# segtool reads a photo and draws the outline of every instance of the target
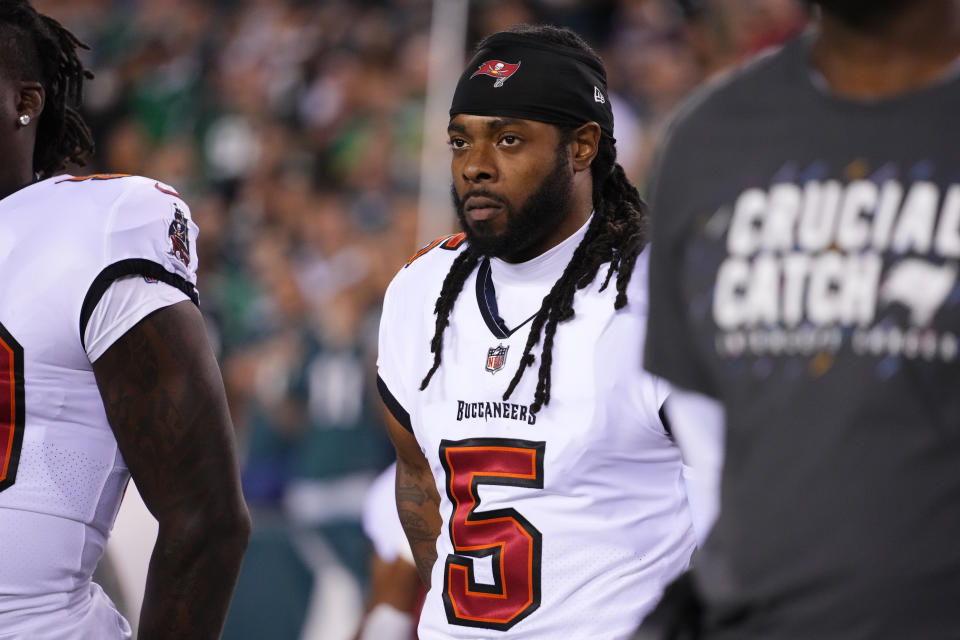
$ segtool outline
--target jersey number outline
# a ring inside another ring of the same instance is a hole
[[[23,354],[22,347],[0,323],[0,493],[15,483],[23,440],[24,423],[25,419],[24,403]]]
[[[540,531],[515,509],[509,508],[477,512],[481,502],[477,489],[482,484],[543,489],[545,442],[498,438],[475,438],[458,441],[441,440],[439,452],[441,463],[446,473],[446,493],[454,507],[448,529],[455,553],[447,555],[444,570],[443,603],[449,624],[506,631],[538,609],[541,603],[541,575],[542,537]],[[472,558],[491,558],[494,585],[476,582]]]

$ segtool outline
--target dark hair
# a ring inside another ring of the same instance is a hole
[[[637,190],[628,180],[621,166],[616,163],[615,141],[604,134],[600,139],[598,152],[591,165],[594,214],[586,233],[560,278],[546,296],[532,322],[527,342],[517,370],[503,396],[505,401],[512,394],[527,367],[532,366],[535,359],[532,350],[543,336],[544,341],[536,391],[529,411],[536,413],[550,401],[552,350],[557,325],[574,317],[573,301],[576,291],[592,284],[604,262],[610,262],[601,291],[605,288],[616,273],[615,285],[617,290],[614,309],[622,309],[627,303],[626,291],[638,256],[646,244],[646,207]],[[444,281],[435,306],[436,322],[435,333],[429,347],[434,354],[433,365],[422,381],[420,389],[425,389],[441,363],[444,331],[449,324],[450,314],[467,278],[480,262],[482,255],[469,244],[454,261]],[[581,50],[600,62],[600,58],[581,37],[569,30],[545,25],[537,26],[519,25],[508,30]],[[569,140],[574,128],[561,129],[562,138]],[[477,46],[478,50],[484,48],[486,39]]]
[[[88,48],[56,20],[38,13],[26,0],[0,0],[0,54],[8,71],[19,75],[21,80],[35,80],[41,82],[45,92],[45,105],[38,124],[32,169],[43,177],[49,177],[65,167],[68,162],[84,165],[84,157],[93,152],[94,145],[91,132],[77,110],[82,100],[83,79],[93,77],[92,73],[85,69],[77,54],[77,48]]]

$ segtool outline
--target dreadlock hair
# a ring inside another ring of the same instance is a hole
[[[503,396],[506,401],[520,382],[524,371],[536,361],[532,351],[543,335],[543,347],[535,395],[529,410],[535,414],[550,401],[552,352],[557,325],[574,317],[573,301],[576,291],[585,288],[593,282],[602,264],[610,262],[601,291],[607,287],[615,275],[616,295],[614,309],[622,309],[628,303],[626,291],[638,256],[647,243],[646,205],[616,160],[615,141],[602,134],[599,144],[598,152],[591,165],[594,214],[586,233],[560,278],[545,297],[532,322],[525,348],[518,367]],[[420,389],[425,390],[441,363],[444,331],[449,324],[450,314],[466,280],[484,257],[471,244],[455,259],[444,281],[435,306],[436,324],[430,347],[434,355],[433,365],[422,381]],[[538,26],[518,25],[507,30],[535,37],[545,41],[580,49],[600,62],[600,58],[585,41],[572,31],[545,25]],[[561,128],[561,138],[569,143],[575,128]],[[477,46],[478,51],[486,46],[486,39]]]
[[[0,0],[0,54],[8,71],[23,80],[35,80],[41,83],[45,92],[45,105],[38,124],[32,169],[42,178],[53,175],[65,167],[68,161],[83,166],[85,157],[93,152],[94,144],[91,132],[79,113],[84,79],[93,78],[93,74],[85,68],[77,55],[77,48],[89,49],[55,19],[39,13],[25,0]]]

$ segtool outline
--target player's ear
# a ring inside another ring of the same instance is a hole
[[[45,104],[45,92],[41,83],[32,81],[24,81],[19,83],[19,89],[17,107],[18,114],[22,115],[24,114],[29,115],[32,120],[36,120],[42,112]]]
[[[573,135],[573,139],[571,143],[571,159],[573,166],[575,172],[589,170],[592,162],[598,151],[599,143],[601,136],[601,127],[595,122],[589,122],[575,129]]]

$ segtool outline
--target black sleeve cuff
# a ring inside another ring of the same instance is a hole
[[[392,394],[380,376],[378,374],[377,379],[377,388],[382,400],[387,408],[396,420],[406,429],[412,433],[413,431],[408,412],[400,404]]]
[[[79,323],[81,345],[85,348],[85,330],[91,316],[97,305],[112,283],[120,278],[137,275],[151,278],[172,286],[187,295],[194,304],[199,305],[199,297],[195,286],[180,275],[171,272],[158,263],[143,258],[134,258],[120,261],[110,265],[102,270],[97,276],[89,288],[82,304]]]

